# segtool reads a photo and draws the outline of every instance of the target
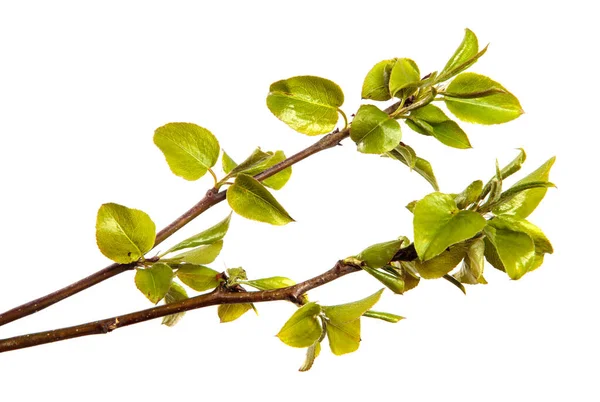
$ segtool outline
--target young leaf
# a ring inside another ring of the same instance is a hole
[[[419,133],[429,135],[434,137],[444,144],[448,146],[460,149],[467,149],[472,147],[465,132],[459,127],[457,123],[448,118],[440,108],[430,104],[412,111],[409,117],[406,121],[409,126]]]
[[[136,261],[149,251],[151,250],[155,242],[156,230],[155,224],[146,213],[136,209],[131,209],[124,206],[112,203],[108,203],[101,206],[98,211],[96,225],[96,238],[97,244],[101,252],[107,257],[115,262],[124,264]]]
[[[404,157],[402,153],[396,151],[398,150],[392,150],[387,154],[391,157],[403,163],[419,174],[429,182],[436,191],[439,191],[439,187],[430,163],[426,160],[415,155],[416,157],[413,163],[411,160],[410,162]]]
[[[237,213],[245,218],[275,225],[283,225],[294,221],[288,213],[266,188],[258,181],[248,175],[240,174],[235,180],[234,184],[228,188],[226,197],[231,208]]]
[[[252,305],[249,303],[242,303],[238,304],[234,304],[218,305],[218,314],[221,323],[232,322],[239,318],[249,310],[252,309]]]
[[[188,297],[187,293],[183,287],[176,282],[172,282],[169,290],[165,296],[165,303],[168,304],[179,301],[187,299]],[[162,324],[171,327],[177,324],[185,314],[185,312],[181,312],[179,313],[173,314],[163,317]]]
[[[539,227],[526,220],[507,215],[503,215],[495,217],[488,222],[488,225],[490,225],[497,229],[509,230],[519,232],[525,233],[534,241],[535,251],[538,254],[553,253],[553,247],[548,239]]]
[[[455,201],[459,209],[463,209],[472,204],[480,200],[483,188],[483,183],[480,179],[471,183],[468,187],[455,197]]]
[[[205,175],[209,168],[215,165],[218,159],[220,149],[218,141],[210,131],[197,125],[190,123],[169,123],[156,129],[154,136],[154,142],[163,153],[172,172],[176,175],[191,181],[196,180]]]
[[[332,353],[338,356],[356,351],[360,344],[360,317],[351,321],[345,322],[340,322],[336,320],[330,320],[327,325],[326,328],[329,345]]]
[[[389,90],[393,97],[406,98],[419,86],[420,76],[419,68],[413,60],[406,58],[400,58],[402,59],[397,59],[392,68],[389,81]]]
[[[535,247],[533,241],[527,234],[510,230],[496,228],[491,225],[487,225],[484,231],[488,240],[493,246],[504,270],[508,274],[511,279],[518,279],[533,268],[535,261]],[[488,255],[486,249],[486,256]]]
[[[367,272],[392,291],[397,294],[403,294],[405,289],[404,288],[404,280],[400,277],[396,275],[393,275],[386,271],[372,268],[368,266],[363,266],[362,269]]]
[[[510,176],[521,169],[522,165],[526,159],[526,153],[521,147],[520,150],[519,155],[514,159],[500,171],[500,180],[503,180]],[[492,182],[496,176],[494,176],[485,185],[481,195],[482,198],[486,196],[491,190]]]
[[[264,152],[258,147],[247,159],[238,165],[235,165],[219,183],[223,183],[241,173],[253,176],[264,171],[286,159],[286,157],[283,151],[269,152]],[[292,170],[291,166],[262,181],[262,183],[266,186],[277,190],[282,188],[287,182],[291,176]]]
[[[317,316],[321,313],[321,306],[313,302],[309,302],[297,310],[283,326],[277,335],[280,340],[286,344],[293,347],[308,347],[318,340],[322,332],[322,328]]]
[[[464,244],[456,244],[435,257],[425,261],[415,261],[414,264],[415,269],[423,279],[435,279],[440,278],[447,274],[458,265],[465,256],[467,248]]]
[[[354,302],[332,306],[322,306],[322,310],[329,319],[331,321],[335,321],[341,323],[349,322],[360,318],[363,314],[374,306],[379,300],[383,292],[383,288],[375,293],[363,299]]]
[[[289,180],[291,176],[292,172],[292,167],[290,166],[277,173],[263,180],[262,183],[266,186],[275,190],[278,190],[284,187],[284,186]],[[263,171],[287,159],[283,151],[277,150],[273,155],[265,164],[263,169],[260,171]]]
[[[212,289],[219,285],[218,272],[210,268],[200,265],[184,264],[177,270],[176,275],[184,284],[197,291],[204,291]]]
[[[498,83],[485,76],[473,73],[464,73],[459,75],[451,82],[446,91],[444,100],[449,110],[460,119],[464,121],[481,124],[496,124],[505,123],[519,117],[523,112],[518,99]]]
[[[494,209],[493,212],[498,215],[502,214],[507,215],[512,215],[519,218],[525,218],[531,214],[539,204],[547,192],[547,188],[536,188],[523,191],[518,194],[510,200]],[[529,183],[539,181],[548,181],[551,168],[555,161],[555,157],[552,157],[536,170],[516,183],[510,188]]]
[[[309,135],[318,135],[328,133],[334,129],[338,120],[338,108],[344,103],[344,96],[340,87],[332,81],[323,78],[312,76],[298,76],[276,82],[271,85],[269,94],[267,98],[267,105],[270,111],[279,119],[298,132]]]
[[[239,283],[253,287],[259,290],[267,290],[283,288],[296,285],[296,283],[292,280],[288,278],[279,276],[274,276],[276,277],[271,277],[254,280],[250,280],[242,281]]]
[[[364,317],[375,318],[373,319],[378,319],[392,323],[396,323],[405,318],[401,316],[385,312],[381,312],[370,310],[363,314]]]
[[[459,210],[452,195],[436,192],[428,195],[416,203],[414,210],[414,240],[415,248],[421,260],[426,261],[442,253],[447,247],[473,237],[485,227],[487,221],[478,213],[473,211]]]
[[[391,71],[397,59],[393,59],[391,60],[384,60],[376,64],[368,73],[364,81],[361,94],[362,99],[371,99],[377,101],[386,101],[392,98],[389,91],[389,83]]]
[[[393,153],[398,153],[400,157],[404,160],[404,162],[411,170],[416,166],[417,156],[413,148],[401,142],[401,143],[390,152]],[[385,155],[389,157],[389,153]]]
[[[363,262],[372,268],[379,268],[387,265],[399,249],[408,244],[408,239],[402,235],[396,240],[375,244],[366,248],[362,252],[355,256],[355,258]]]
[[[171,286],[173,275],[172,268],[165,264],[161,263],[157,263],[146,269],[136,269],[135,282],[137,288],[154,304],[158,303],[167,293]]]
[[[307,348],[306,356],[305,361],[298,371],[304,372],[310,370],[314,363],[315,359],[319,356],[321,349],[320,341],[318,340]]]
[[[380,154],[390,151],[399,145],[402,135],[399,123],[391,118],[384,112],[373,105],[361,105],[352,123],[350,132],[350,136],[355,143],[356,141],[358,151],[363,153]]]
[[[514,185],[503,193],[501,193],[497,200],[487,207],[487,210],[501,211],[500,206],[506,203],[514,198],[521,193],[528,190],[533,189],[544,189],[556,187],[553,183],[545,181],[533,181],[531,182],[523,183]]]
[[[444,68],[438,76],[437,82],[442,82],[466,69],[476,62],[478,58],[484,54],[488,46],[478,53],[478,49],[479,47],[477,37],[472,31],[467,28],[463,40]]]
[[[200,265],[212,263],[218,256],[223,246],[223,241],[219,240],[214,243],[200,246],[185,252],[179,254],[169,259],[175,261],[179,263],[184,263]]]
[[[225,174],[229,174],[237,165],[237,163],[224,151],[223,150],[222,159],[222,168],[225,173]]]
[[[400,267],[394,266],[396,271],[404,281],[404,292],[416,288],[420,282],[420,278],[417,273],[415,266],[415,262],[401,261],[399,263]]]
[[[485,244],[483,239],[479,238],[472,242],[467,250],[467,252],[460,270],[452,276],[461,283],[468,284],[474,284],[485,283],[485,279],[483,279],[484,257]]]
[[[231,212],[226,218],[213,226],[185,240],[170,248],[165,254],[184,249],[196,247],[203,245],[209,245],[217,242],[223,239],[229,228],[231,217]]]

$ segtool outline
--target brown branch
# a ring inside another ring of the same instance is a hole
[[[229,292],[221,287],[212,292],[184,300],[132,313],[70,327],[8,338],[0,341],[0,353],[84,336],[99,334],[105,334],[119,328],[162,317],[172,314],[215,305],[245,303],[254,303],[284,300],[299,303],[302,295],[309,291],[353,272],[361,271],[361,268],[355,265],[338,261],[333,268],[324,273],[313,278],[290,287],[273,290],[242,292]]]

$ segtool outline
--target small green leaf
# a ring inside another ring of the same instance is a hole
[[[381,312],[370,310],[363,314],[364,317],[366,317],[378,319],[388,322],[392,323],[396,323],[405,318],[401,316],[385,312]]]
[[[253,176],[264,171],[286,159],[286,157],[283,151],[270,152],[264,152],[258,147],[247,159],[229,171],[227,175],[218,183],[223,183],[241,173]],[[266,186],[277,190],[282,188],[287,182],[291,176],[292,170],[291,166],[290,166],[272,176],[265,179],[261,182]]]
[[[404,294],[404,280],[400,277],[392,274],[386,271],[372,268],[368,266],[363,266],[362,269],[367,272],[392,291],[397,294]]]
[[[416,166],[417,156],[413,148],[401,142],[395,149],[389,152],[395,153],[395,152],[399,153],[402,158],[404,159],[405,163],[411,170]]]
[[[496,216],[487,223],[497,229],[509,230],[519,232],[525,233],[534,241],[535,251],[538,254],[553,253],[553,247],[548,239],[539,227],[526,220],[507,215],[500,216]]]
[[[203,245],[207,245],[215,243],[223,239],[229,228],[231,217],[231,212],[227,217],[218,223],[202,232],[191,237],[170,248],[165,254],[184,249],[196,247]]]
[[[416,131],[423,134],[429,135],[434,137],[444,144],[448,146],[460,149],[466,149],[471,148],[470,142],[465,132],[459,127],[457,123],[448,118],[441,109],[433,105],[429,104],[411,112],[407,124]],[[409,125],[410,121],[414,125]]]
[[[464,244],[457,244],[452,246],[448,249],[435,257],[423,262],[419,261],[414,261],[414,267],[421,277],[425,279],[435,279],[440,278],[447,274],[459,264],[461,260],[465,257],[467,249]]]
[[[179,254],[169,259],[169,260],[178,262],[179,263],[184,263],[200,265],[213,263],[212,262],[216,259],[220,252],[223,246],[223,242],[224,241],[220,240],[211,244],[201,246]]]
[[[222,159],[222,168],[225,173],[228,174],[237,166],[237,163],[224,151],[223,150]]]
[[[218,314],[221,323],[231,322],[236,320],[239,318],[249,310],[252,309],[252,305],[249,303],[242,303],[238,304],[234,304],[218,305]]]
[[[352,123],[350,134],[351,138],[357,145],[358,151],[363,153],[380,154],[390,151],[399,145],[402,135],[400,127],[397,121],[390,118],[387,113],[382,111],[373,105],[361,105]]]
[[[197,125],[190,123],[169,123],[156,129],[154,136],[154,142],[158,148],[162,151],[172,172],[176,175],[191,181],[196,180],[205,175],[209,168],[215,165],[218,159],[220,149],[218,141],[210,131]]]
[[[172,268],[165,264],[161,263],[157,263],[146,269],[136,269],[135,282],[137,288],[154,304],[158,303],[167,293],[171,286],[173,275]]]
[[[400,267],[395,266],[395,271],[399,273],[404,282],[404,292],[406,292],[417,287],[420,282],[420,277],[418,276],[414,261],[399,261]]]
[[[498,215],[512,215],[521,218],[525,218],[531,214],[543,199],[547,191],[547,188],[534,188],[519,193],[510,200],[494,209],[493,212]],[[516,183],[511,188],[533,182],[548,181],[551,168],[555,161],[555,157],[552,157],[536,170]]]
[[[317,341],[307,348],[307,351],[305,361],[298,371],[304,372],[310,370],[314,363],[315,359],[319,356],[321,349],[320,341]]]
[[[384,60],[376,64],[368,73],[364,81],[361,94],[362,99],[371,99],[377,101],[385,101],[391,99],[391,96],[389,90],[389,84],[391,71],[396,61],[396,58],[391,60]]]
[[[241,267],[236,267],[234,268],[228,268],[227,271],[228,280],[227,281],[227,285],[231,287],[237,284],[242,281],[246,281],[248,279],[246,271]]]
[[[362,252],[355,256],[355,258],[363,262],[372,268],[379,268],[387,265],[399,249],[408,244],[408,238],[402,236],[395,240],[375,244],[366,248]]]
[[[497,228],[491,225],[487,225],[484,231],[487,238],[495,250],[498,258],[504,271],[508,274],[511,279],[518,279],[533,268],[535,261],[535,248],[533,240],[525,233]],[[497,268],[497,267],[488,257],[488,261]],[[486,257],[488,256],[487,243],[486,245]]]
[[[417,200],[414,200],[410,202],[405,206],[411,213],[414,213],[414,208],[417,202]]]
[[[406,58],[397,59],[392,68],[389,81],[389,90],[393,97],[406,98],[419,86],[420,76],[419,68],[413,60]]]
[[[283,326],[277,335],[280,340],[286,344],[293,347],[308,347],[318,340],[322,332],[322,327],[317,317],[321,312],[321,306],[313,302],[309,302],[297,310]]]
[[[374,306],[379,300],[383,292],[383,288],[375,293],[363,299],[354,302],[332,306],[322,306],[322,310],[329,319],[331,321],[335,321],[341,323],[349,322],[360,318],[363,314]]]
[[[108,203],[101,206],[98,211],[96,225],[96,238],[97,244],[101,252],[107,257],[115,262],[124,264],[136,261],[153,248],[156,234],[156,228],[154,223],[147,214],[142,211],[135,209],[131,209],[124,206],[112,203]]]
[[[358,318],[352,321],[342,322],[331,320],[327,323],[326,330],[330,348],[333,354],[337,355],[337,356],[356,351],[360,344],[360,319]]]
[[[183,287],[176,282],[172,282],[169,290],[165,296],[165,303],[168,304],[187,299],[188,297],[187,293]],[[163,317],[162,324],[171,327],[177,324],[185,314],[185,312],[181,312],[179,313],[173,314]]]
[[[276,82],[271,85],[269,94],[267,98],[267,105],[270,111],[279,119],[298,132],[309,135],[318,135],[328,133],[334,129],[338,120],[338,108],[344,103],[344,96],[340,87],[332,81],[323,78],[312,76],[298,76]]]
[[[205,291],[214,288],[219,285],[218,272],[210,268],[200,265],[184,264],[177,270],[176,275],[184,284],[197,291]]]
[[[466,294],[466,290],[463,284],[452,276],[448,274],[447,274],[443,276],[443,279],[447,280],[449,282],[459,289],[465,296]]]
[[[459,209],[463,209],[470,205],[479,201],[483,190],[483,183],[480,179],[471,183],[468,187],[455,197],[455,201]]]
[[[496,124],[505,123],[519,117],[523,112],[518,99],[498,83],[485,76],[473,73],[464,73],[459,75],[451,82],[446,91],[444,100],[449,110],[460,119],[464,121],[481,124]],[[486,96],[477,96],[481,94]]]
[[[414,210],[414,239],[415,248],[421,260],[426,261],[442,253],[447,247],[473,237],[485,227],[486,221],[479,213],[472,211],[459,210],[452,195],[436,192],[428,195],[416,203]]]
[[[249,157],[247,157],[244,161],[237,165],[228,173],[227,178],[233,177],[239,173],[245,173],[249,175],[253,175],[260,172],[260,168],[255,168],[270,159],[274,154],[271,152],[263,152],[260,148],[256,148]]]
[[[460,270],[452,276],[461,283],[468,284],[474,284],[485,283],[485,279],[483,279],[484,261],[484,256],[485,244],[483,239],[479,238],[472,242],[467,250],[467,252]]]
[[[477,37],[472,31],[467,28],[463,40],[453,55],[449,60],[444,68],[438,76],[438,82],[442,82],[466,69],[476,62],[479,57],[484,54],[487,47],[479,54],[478,51],[479,46]]]
[[[296,284],[294,281],[288,278],[279,276],[274,276],[276,277],[271,277],[254,280],[246,280],[239,283],[250,286],[255,288],[259,290],[269,290],[283,288],[293,286]]]
[[[408,160],[399,152],[392,150],[387,154],[391,157],[403,163],[419,174],[429,182],[436,191],[439,191],[439,187],[430,163],[426,160],[417,156],[414,162]]]
[[[495,202],[488,206],[487,210],[502,211],[500,207],[504,204],[508,202],[523,192],[532,189],[543,189],[554,188],[556,187],[553,183],[545,181],[532,181],[534,182],[529,182],[515,185],[510,188],[504,192],[500,194],[500,195]],[[503,214],[501,211],[499,214]]]
[[[234,184],[228,188],[226,197],[231,208],[237,213],[245,218],[275,225],[283,225],[294,221],[288,213],[266,188],[257,180],[245,174],[240,174],[235,180]]]
[[[522,165],[526,159],[526,155],[525,151],[521,148],[519,148],[520,151],[518,156],[514,159],[507,165],[501,169],[500,174],[501,180],[503,180],[510,176],[521,169]],[[491,190],[492,182],[496,176],[493,176],[486,184],[483,189],[481,197],[485,197],[489,192]]]

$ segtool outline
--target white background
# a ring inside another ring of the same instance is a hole
[[[260,317],[248,314],[233,324],[218,324],[215,307],[191,312],[173,329],[152,321],[101,335],[0,354],[0,401],[49,400],[90,400],[231,399],[305,401],[311,398],[344,400],[475,401],[575,400],[596,402],[599,358],[597,315],[599,282],[596,229],[597,133],[597,26],[590,2],[444,2],[256,2],[0,2],[0,307],[2,311],[55,290],[92,273],[110,263],[96,248],[94,233],[96,210],[104,202],[115,202],[147,211],[160,229],[195,203],[211,185],[210,176],[191,183],[172,175],[152,139],[154,129],[170,121],[190,121],[210,129],[230,155],[240,161],[257,146],[294,153],[316,140],[292,131],[270,114],[264,102],[270,82],[297,75],[319,75],[336,81],[344,90],[348,115],[359,107],[362,78],[375,62],[392,57],[412,57],[425,72],[441,69],[462,39],[465,26],[475,31],[482,45],[491,42],[487,55],[471,69],[499,81],[518,96],[527,114],[507,125],[484,127],[463,124],[475,149],[464,151],[451,149],[404,129],[404,140],[432,162],[443,191],[456,192],[475,179],[487,180],[493,173],[495,158],[506,164],[521,146],[529,153],[524,172],[533,170],[553,154],[558,156],[551,178],[557,185],[530,219],[544,229],[557,250],[539,270],[516,282],[490,267],[487,286],[469,287],[466,297],[446,281],[426,281],[403,297],[386,293],[377,308],[409,317],[396,325],[364,319],[359,352],[335,358],[326,347],[310,373],[298,373],[305,351],[287,347],[274,336],[295,307],[284,302],[259,305]],[[296,164],[290,183],[275,195],[298,222],[279,228],[235,217],[215,269],[242,265],[253,278],[282,274],[302,281],[328,269],[336,260],[356,253],[370,244],[412,234],[410,214],[403,205],[432,191],[426,182],[399,163],[357,153],[352,142]],[[148,301],[135,289],[132,273],[125,273],[40,313],[0,328],[0,338],[65,326],[150,307]],[[311,298],[328,305],[368,296],[381,286],[365,274],[354,274],[311,293]],[[215,223],[229,212],[223,202],[178,233],[165,247]]]

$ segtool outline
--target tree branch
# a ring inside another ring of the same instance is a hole
[[[244,292],[228,292],[225,288],[218,287],[212,293],[204,294],[181,301],[163,305],[132,313],[70,327],[14,337],[0,340],[0,353],[84,336],[99,334],[105,334],[119,328],[162,317],[173,314],[214,305],[263,302],[285,300],[297,303],[305,293],[350,273],[361,271],[361,268],[353,264],[338,261],[333,268],[318,276],[290,287],[272,290]]]

